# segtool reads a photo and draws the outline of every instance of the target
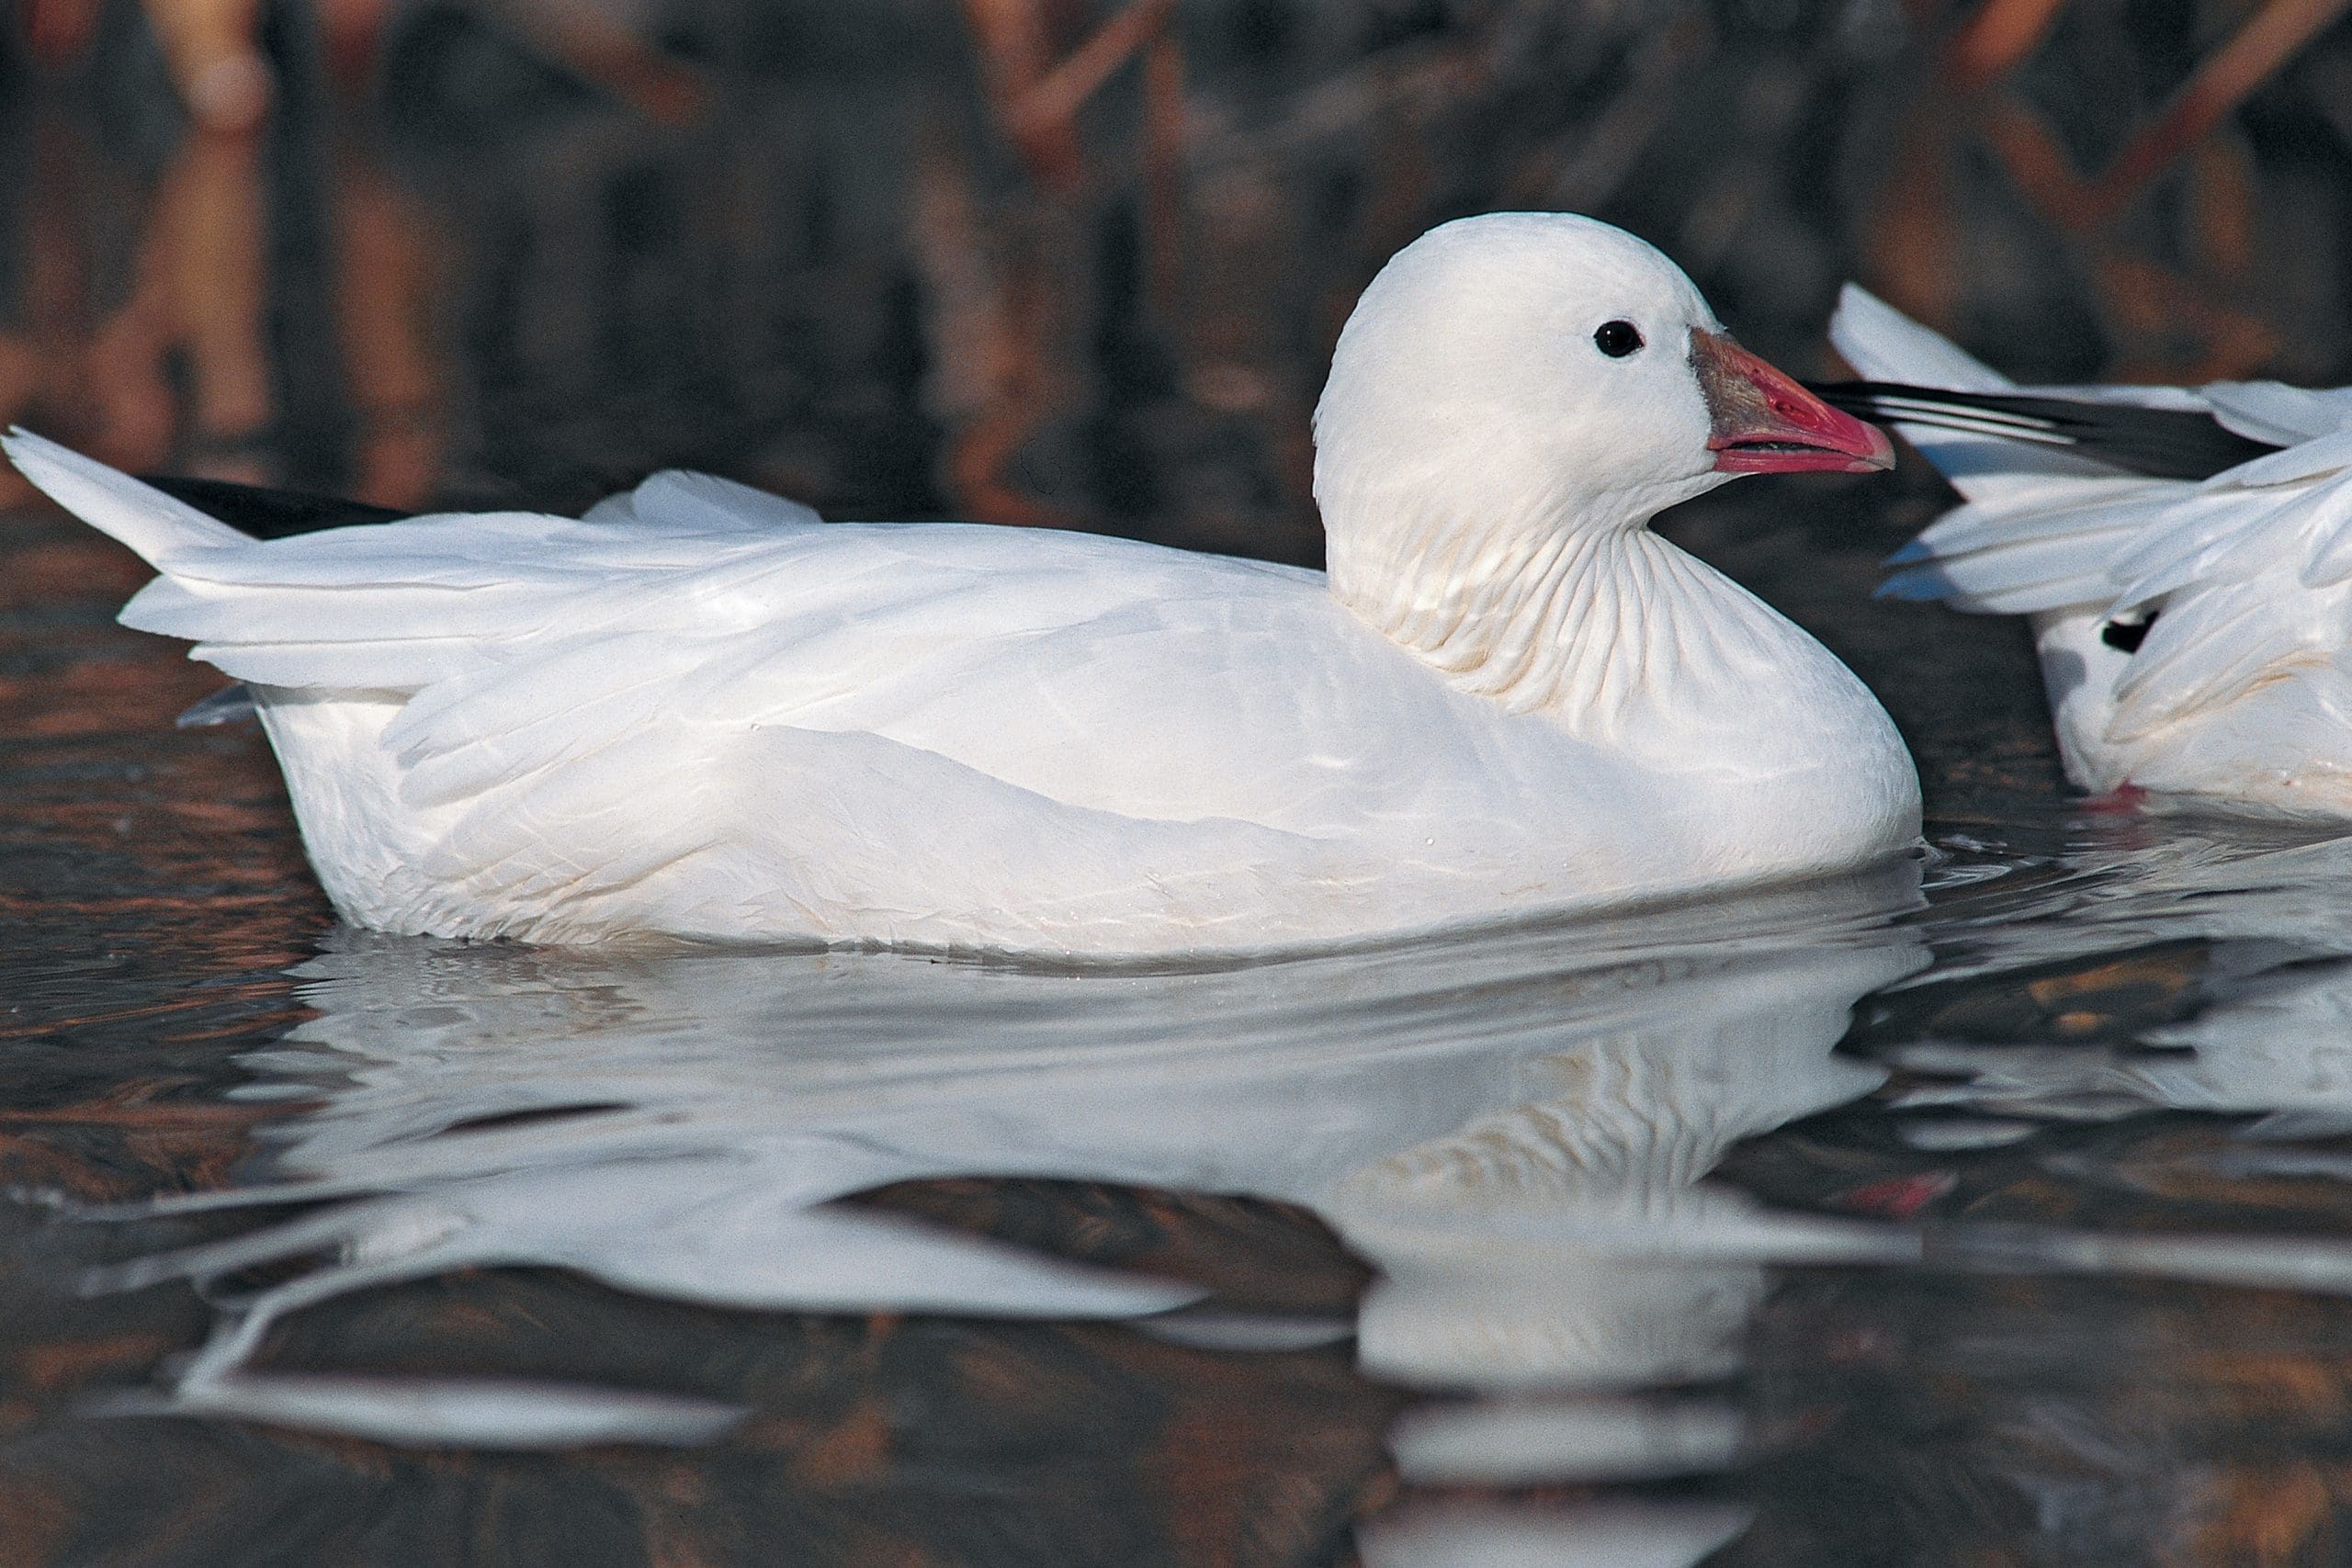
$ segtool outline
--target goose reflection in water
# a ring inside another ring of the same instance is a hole
[[[1976,1147],[2023,1138],[2039,1123],[2112,1120],[2154,1108],[2261,1117],[2246,1134],[2268,1143],[2352,1134],[2352,960],[2341,933],[2352,930],[2352,838],[2305,824],[2221,818],[2187,819],[2151,843],[2132,825],[2094,832],[2013,893],[1994,885],[1981,900],[1948,900],[1935,926],[1944,951],[1926,981],[1933,995],[1978,991],[2050,1000],[2045,1041],[2031,1029],[1997,1043],[1941,1036],[1932,1024],[1884,1055],[1894,1066],[1949,1080],[1913,1087],[1888,1101],[1894,1108],[1977,1114]],[[1948,1147],[1969,1146],[1966,1130],[1948,1127]]]
[[[153,1207],[311,1206],[237,1237],[119,1267],[105,1284],[195,1278],[228,1304],[215,1336],[147,1405],[424,1444],[552,1446],[609,1440],[694,1442],[719,1435],[741,1412],[700,1399],[576,1385],[294,1374],[250,1364],[269,1325],[299,1308],[362,1288],[484,1265],[554,1265],[640,1293],[746,1308],[1116,1319],[1194,1343],[1280,1348],[1354,1333],[1363,1368],[1384,1382],[1478,1396],[1421,1404],[1391,1435],[1408,1480],[1506,1484],[1720,1468],[1740,1436],[1731,1413],[1690,1398],[1644,1404],[1628,1392],[1725,1376],[1770,1262],[1916,1254],[1916,1241],[1891,1230],[1769,1212],[1704,1179],[1733,1142],[1871,1091],[1884,1069],[1833,1052],[1858,999],[1925,962],[1916,936],[1890,917],[1917,904],[1917,868],[1906,863],[1863,876],[1613,919],[1216,971],[1052,973],[875,953],[557,952],[348,934],[299,973],[315,1017],[249,1060],[252,1096],[288,1100],[257,1184]],[[1318,1213],[1377,1273],[1353,1325],[1224,1310],[1194,1286],[1080,1264],[833,1201],[902,1180],[970,1177],[1059,1178],[1291,1201]],[[1533,1524],[1406,1513],[1365,1546],[1377,1561],[1447,1561],[1441,1548]],[[1717,1507],[1642,1523],[1644,1540],[1690,1540],[1690,1561],[1737,1526]],[[225,1287],[239,1271],[323,1255],[331,1260],[232,1302]],[[1635,1528],[1617,1514],[1544,1530]]]

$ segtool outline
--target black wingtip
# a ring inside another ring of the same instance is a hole
[[[2024,394],[1970,392],[1867,380],[1808,384],[1808,389],[1839,411],[1883,423],[1909,423],[1990,435],[2058,449],[2124,472],[2162,479],[2201,480],[2280,448],[2232,432],[2208,412]]]
[[[381,524],[404,520],[410,513],[350,500],[216,479],[168,475],[141,477],[142,482],[256,538],[273,539],[349,525]]]

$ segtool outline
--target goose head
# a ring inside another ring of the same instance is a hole
[[[1316,494],[1325,520],[1333,587],[1351,603],[1453,595],[1553,556],[1565,536],[1640,529],[1658,512],[1742,474],[1814,470],[1858,472],[1892,467],[1892,447],[1883,432],[1827,407],[1790,378],[1734,344],[1685,273],[1651,245],[1614,227],[1571,213],[1503,213],[1464,219],[1436,228],[1395,255],[1364,292],[1340,335],[1316,416]]]

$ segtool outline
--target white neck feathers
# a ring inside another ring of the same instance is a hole
[[[1517,712],[1542,713],[1583,735],[1614,732],[1631,707],[1657,711],[1687,705],[1768,670],[1794,629],[1729,580],[1641,525],[1585,524],[1482,530],[1448,525],[1381,529],[1344,548],[1335,530],[1329,582],[1340,602],[1460,686]]]

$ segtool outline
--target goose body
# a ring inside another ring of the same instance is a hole
[[[127,625],[175,637],[254,692],[322,883],[347,919],[390,931],[568,942],[635,935],[966,947],[1101,955],[1259,950],[1832,870],[1897,852],[1917,835],[1917,782],[1892,724],[1853,676],[1796,626],[1643,526],[1655,510],[1749,468],[1878,467],[1884,445],[1727,344],[1688,280],[1639,241],[1580,218],[1515,214],[1442,228],[1391,262],[1348,327],[1318,417],[1317,488],[1331,541],[1331,576],[1114,539],[958,525],[826,525],[806,509],[708,476],[665,473],[573,520],[524,513],[431,516],[260,542],[107,468],[22,434],[8,452],[52,498],[142,553],[163,574],[124,610]],[[1612,358],[1594,349],[1596,325],[1633,321],[1659,352]]]
[[[2274,382],[2035,389],[2022,405],[2048,421],[2015,422],[2017,385],[1860,289],[1849,287],[1831,328],[1840,353],[1873,380],[1908,384],[1874,389],[1873,405],[1946,475],[1965,501],[1894,557],[1885,592],[1980,613],[2026,615],[2034,633],[2063,761],[2072,782],[2095,794],[2130,787],[2300,814],[2352,816],[2352,389],[2308,390]],[[2032,422],[2067,432],[2056,446]]]

